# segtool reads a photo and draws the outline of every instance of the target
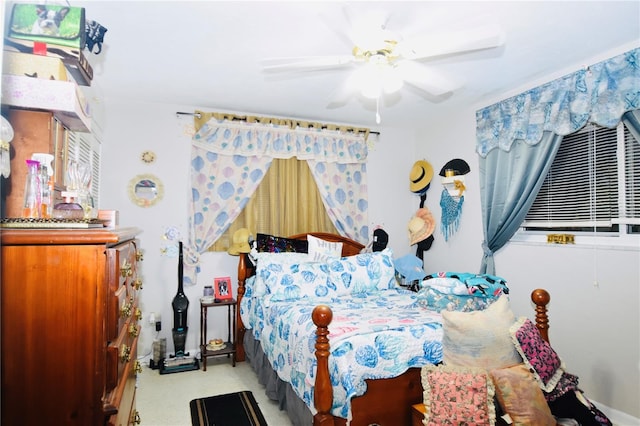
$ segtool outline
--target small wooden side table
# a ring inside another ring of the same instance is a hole
[[[420,404],[416,404],[412,405],[412,410],[411,408],[412,416],[412,426],[423,426],[423,421],[425,418],[426,408],[424,404],[422,403],[418,403]]]
[[[203,371],[207,370],[207,358],[210,357],[225,355],[232,357],[232,364],[235,368],[236,358],[236,314],[237,302],[234,298],[218,302],[206,303],[200,302],[200,345],[201,359],[203,366]],[[212,350],[207,349],[208,340],[207,335],[207,318],[208,308],[227,306],[228,313],[227,323],[228,334],[224,349]]]

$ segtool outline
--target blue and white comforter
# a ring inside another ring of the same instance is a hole
[[[329,367],[334,397],[332,414],[351,420],[351,398],[366,393],[365,379],[372,379],[396,377],[412,367],[418,367],[442,361],[442,330],[440,314],[420,306],[415,293],[400,289],[390,289],[362,295],[346,295],[330,298],[303,298],[293,301],[274,302],[252,297],[249,291],[242,300],[241,313],[244,324],[260,342],[275,371],[282,380],[290,383],[297,394],[309,407],[314,415],[313,393],[317,362],[315,355],[316,328],[311,318],[312,310],[319,304],[329,305],[334,313],[329,329],[330,348]]]

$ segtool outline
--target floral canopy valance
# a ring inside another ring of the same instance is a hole
[[[362,163],[366,162],[368,150],[366,134],[355,132],[346,132],[316,128],[293,127],[286,125],[280,125],[257,123],[240,123],[213,118],[203,125],[193,137],[193,144],[209,151],[220,154],[258,157],[267,156],[274,158],[287,158],[296,157],[301,160],[313,159],[322,162],[347,164]]]
[[[640,49],[636,48],[623,54],[581,70],[490,106],[476,112],[476,131],[477,143],[476,150],[483,158],[491,149],[498,148],[508,152],[515,140],[522,140],[531,146],[540,142],[544,130],[563,136],[575,132],[589,122],[595,123],[606,127],[615,127],[625,112],[640,109],[640,66],[639,57]]]

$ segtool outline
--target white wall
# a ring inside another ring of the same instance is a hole
[[[160,251],[172,242],[163,238],[166,228],[172,226],[179,229],[185,242],[187,238],[190,146],[192,117],[176,117],[176,111],[191,112],[195,109],[208,110],[189,106],[141,103],[127,100],[105,99],[104,111],[102,154],[103,159],[100,208],[119,210],[120,226],[135,226],[141,229],[141,246],[145,253],[141,269],[144,286],[141,296],[141,305],[144,317],[138,355],[150,354],[152,341],[156,337],[155,328],[146,321],[151,312],[160,313],[162,320],[161,338],[167,338],[168,353],[174,353],[171,329],[173,325],[171,302],[177,291],[177,258],[164,255]],[[390,235],[389,247],[399,256],[409,251],[406,226],[414,210],[414,198],[408,189],[408,174],[413,163],[414,141],[413,130],[386,129],[372,147],[368,163],[370,224],[371,232],[374,226],[381,225]],[[237,258],[224,253],[206,253],[202,255],[202,269],[196,285],[185,287],[185,292],[190,300],[186,349],[194,355],[199,343],[199,300],[205,284],[212,284],[213,277],[230,276],[235,283],[237,279]],[[156,205],[149,208],[138,207],[129,200],[127,190],[129,181],[137,175],[146,173],[155,174],[164,184],[164,198]],[[223,308],[209,311],[209,337],[226,337],[226,312]],[[146,150],[155,151],[157,160],[149,165],[142,162],[140,156]]]
[[[579,377],[580,386],[591,399],[636,418],[640,418],[640,247],[633,250],[608,249],[578,246],[528,245],[521,243],[509,243],[495,254],[496,274],[507,279],[513,308],[517,315],[533,316],[530,294],[534,289],[542,287],[551,293],[551,302],[549,306],[551,342],[566,364],[566,370]],[[466,190],[461,223],[458,233],[446,243],[438,229],[431,250],[425,254],[425,268],[428,273],[439,271],[479,271],[482,255],[481,243],[483,239],[478,174],[478,157],[475,150],[475,108],[470,108],[455,115],[431,121],[432,126],[422,132],[417,152],[432,163],[436,172],[451,158],[463,158],[469,163],[471,171],[466,177]],[[442,186],[433,181],[428,193],[427,204],[440,224],[440,210],[439,202]]]

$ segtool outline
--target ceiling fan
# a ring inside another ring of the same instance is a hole
[[[317,71],[348,68],[352,68],[352,72],[341,87],[336,89],[329,105],[344,104],[354,93],[359,93],[366,98],[375,99],[377,103],[376,122],[380,123],[379,110],[380,99],[385,95],[397,92],[406,84],[415,92],[427,99],[433,99],[445,96],[459,88],[461,84],[422,62],[431,59],[448,57],[469,52],[499,47],[504,43],[505,35],[497,25],[486,24],[457,31],[447,31],[430,33],[405,39],[398,33],[391,31],[387,28],[389,17],[382,12],[373,14],[356,16],[346,5],[343,9],[349,28],[348,33],[339,27],[335,19],[322,19],[344,41],[352,47],[351,54],[271,58],[262,61],[263,71],[269,73]]]

